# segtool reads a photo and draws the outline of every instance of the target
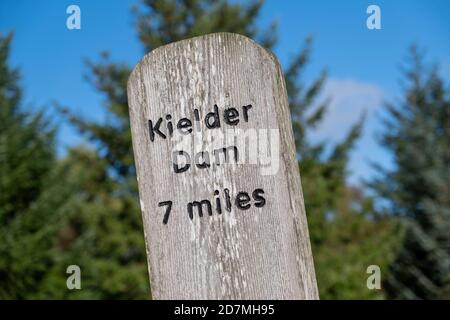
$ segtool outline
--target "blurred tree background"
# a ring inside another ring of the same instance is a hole
[[[144,240],[129,126],[126,83],[132,67],[124,63],[110,61],[107,53],[103,53],[98,61],[87,61],[88,80],[104,97],[104,106],[110,115],[108,123],[98,123],[79,117],[64,106],[56,106],[91,144],[71,148],[63,159],[56,159],[54,138],[55,130],[43,113],[27,114],[21,106],[18,72],[6,65],[11,37],[2,37],[0,44],[0,105],[1,109],[0,150],[1,185],[0,204],[0,298],[60,298],[64,299],[91,298],[127,299],[150,298]],[[408,74],[411,79],[417,78],[414,86],[405,94],[407,98],[402,111],[390,106],[391,118],[384,141],[396,158],[396,171],[384,172],[379,180],[371,182],[370,186],[391,205],[380,209],[365,191],[347,184],[349,155],[363,128],[364,118],[354,125],[344,140],[335,145],[324,143],[311,144],[308,133],[320,124],[326,112],[329,100],[317,101],[327,77],[325,70],[311,83],[304,83],[302,76],[311,56],[312,39],[308,38],[285,70],[286,79],[313,252],[321,299],[439,298],[448,296],[449,271],[449,148],[448,144],[450,115],[448,91],[436,73],[432,72],[426,82],[419,81],[424,71]],[[133,9],[138,35],[145,53],[167,43],[203,34],[222,31],[239,33],[251,37],[270,50],[277,45],[277,28],[275,23],[262,30],[258,29],[257,18],[263,3],[256,1],[241,4],[227,1],[193,0],[144,0]],[[72,264],[80,265],[82,272],[82,290],[67,290],[65,269]],[[366,285],[368,265],[380,265],[384,281],[382,290],[369,290]]]
[[[382,144],[394,155],[395,169],[390,172],[379,168],[381,176],[371,183],[380,196],[389,201],[390,206],[386,211],[392,216],[401,218],[405,233],[403,242],[394,262],[390,266],[388,275],[385,279],[385,289],[389,298],[404,299],[450,299],[450,102],[449,91],[437,71],[437,66],[429,67],[425,65],[423,55],[418,48],[413,46],[404,68],[404,98],[397,104],[388,104],[387,111],[389,116],[385,122],[385,132],[382,138]]]

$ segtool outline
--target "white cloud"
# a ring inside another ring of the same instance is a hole
[[[327,97],[331,98],[331,102],[329,106],[322,122],[319,127],[315,130],[313,140],[317,138],[321,140],[325,139],[333,142],[337,142],[344,138],[350,128],[360,117],[365,110],[367,114],[367,122],[370,122],[375,113],[382,105],[384,97],[382,90],[375,85],[350,79],[329,79],[325,85],[318,102]]]
[[[385,93],[376,85],[351,79],[329,79],[325,85],[322,93],[318,100],[319,103],[329,96],[331,101],[323,120],[319,126],[309,136],[312,142],[325,141],[333,144],[342,141],[348,133],[352,125],[356,123],[364,112],[366,112],[366,119],[362,134],[351,155],[351,160],[348,168],[350,172],[349,182],[352,184],[358,184],[362,178],[366,179],[373,174],[373,170],[369,164],[369,160],[384,163],[386,160],[386,155],[378,144],[375,137],[376,133],[381,130],[380,123],[380,113],[383,107],[383,103],[387,98]]]

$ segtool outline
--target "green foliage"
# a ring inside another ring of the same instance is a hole
[[[55,162],[53,146],[54,138],[54,130],[40,111],[34,115],[24,112],[20,106],[22,93],[18,83],[19,79],[19,72],[8,67],[7,63],[12,36],[0,36],[0,190],[0,298],[6,299],[27,297],[29,292],[36,290],[42,281],[47,268],[51,263],[51,253],[52,241],[55,229],[47,222],[57,220],[57,214],[48,208],[53,204],[59,205],[58,195],[54,195],[46,188],[47,184],[52,182],[51,168]]]
[[[107,123],[98,123],[81,118],[64,107],[58,106],[72,124],[90,140],[91,146],[73,148],[63,160],[55,161],[53,151],[53,132],[41,114],[16,117],[14,112],[2,112],[2,122],[11,123],[1,130],[2,143],[2,203],[0,235],[7,240],[0,244],[0,282],[8,284],[0,289],[0,297],[21,298],[146,298],[150,296],[146,266],[145,249],[130,135],[126,89],[126,84],[130,70],[129,65],[112,62],[105,53],[99,62],[88,62],[89,81],[105,97],[104,106],[110,116]],[[388,218],[373,217],[372,203],[361,192],[346,185],[348,154],[362,129],[362,120],[354,125],[345,139],[337,145],[311,144],[308,138],[309,129],[317,127],[326,111],[328,100],[316,101],[326,79],[326,71],[322,72],[308,87],[301,78],[310,56],[312,39],[307,39],[303,47],[285,70],[286,82],[293,122],[317,275],[321,298],[381,298],[381,292],[370,292],[366,287],[366,267],[371,264],[377,264],[383,268],[388,264],[395,241],[395,227]],[[272,25],[262,33],[256,24],[262,1],[247,2],[243,5],[237,2],[201,0],[146,0],[134,9],[139,37],[146,52],[167,43],[206,33],[224,31],[240,33],[256,39],[270,50],[276,43],[276,24]],[[16,109],[21,96],[14,71],[5,72],[7,53],[3,53],[0,93],[2,111]],[[67,291],[65,269],[70,264],[80,265],[82,277],[82,290]],[[8,40],[2,43],[1,52],[7,52]]]
[[[401,228],[388,217],[377,217],[374,213],[372,200],[364,196],[361,190],[354,188],[346,188],[341,194],[337,205],[332,212],[326,214],[325,222],[321,224],[322,230],[312,230],[311,234],[316,236],[313,241],[314,256],[320,294],[322,299],[381,299],[385,298],[383,290],[368,290],[366,283],[369,276],[366,272],[368,266],[373,265],[380,267],[382,279],[385,273],[394,257],[394,253],[398,246],[401,233]]]
[[[23,112],[20,107],[21,90],[18,85],[18,71],[7,68],[7,60],[11,37],[0,38],[0,106],[1,110],[0,149],[1,188],[0,199],[0,299],[54,298],[147,298],[149,290],[143,236],[141,228],[141,217],[137,214],[130,216],[129,212],[138,213],[137,203],[124,183],[118,183],[108,176],[109,163],[90,150],[80,147],[72,149],[64,161],[56,161],[54,154],[54,130],[42,113],[30,114]],[[80,265],[82,278],[82,290],[68,291],[66,284],[66,268],[73,264]]]
[[[405,299],[450,299],[450,133],[450,100],[449,91],[438,74],[436,68],[428,69],[423,65],[423,56],[413,47],[405,72],[406,86],[403,101],[398,105],[387,105],[388,117],[386,121],[386,130],[382,141],[384,146],[392,153],[395,165],[394,170],[381,172],[381,178],[372,183],[377,192],[390,202],[389,212],[403,220],[405,225],[405,235],[402,246],[390,270],[390,274],[385,283],[386,290],[390,298]]]
[[[134,10],[137,16],[137,25],[139,37],[147,52],[166,44],[188,38],[210,33],[219,32],[231,32],[246,35],[254,39],[258,39],[264,46],[271,48],[274,44],[276,40],[276,24],[274,23],[264,32],[260,32],[256,24],[256,19],[263,4],[262,0],[247,1],[245,5],[240,3],[223,0],[216,1],[208,0],[142,0],[143,6],[136,7]]]
[[[313,246],[319,278],[319,284],[325,284],[321,292],[322,297],[340,297],[340,290],[336,290],[337,283],[347,283],[355,273],[336,274],[332,277],[327,277],[330,271],[328,263],[334,265],[335,270],[344,269],[350,259],[356,260],[368,251],[348,250],[334,260],[327,259],[328,251],[324,249],[333,241],[342,242],[341,238],[326,237],[327,229],[334,230],[335,221],[326,220],[326,213],[334,210],[347,189],[345,184],[348,155],[361,130],[362,120],[353,127],[344,141],[336,146],[312,145],[308,142],[307,132],[319,124],[326,110],[328,100],[321,102],[315,101],[326,79],[325,71],[309,86],[304,85],[300,78],[309,60],[311,48],[311,39],[307,39],[301,51],[291,62],[285,71],[286,81],[294,128],[295,138],[301,166],[305,196]],[[168,43],[203,34],[222,31],[241,33],[257,40],[270,50],[276,43],[276,25],[272,24],[266,32],[259,32],[256,22],[262,3],[261,1],[249,2],[243,5],[226,1],[171,1],[153,0],[144,2],[134,9],[139,37],[146,52]],[[114,119],[109,123],[100,124],[81,119],[67,110],[63,109],[72,123],[80,129],[99,148],[97,152],[99,160],[106,161],[105,171],[114,173],[104,175],[115,184],[123,186],[123,191],[130,196],[130,203],[138,203],[134,169],[132,155],[126,92],[126,83],[130,70],[127,65],[110,62],[106,53],[100,62],[96,63],[89,62],[90,81],[105,97],[105,106]],[[377,230],[378,224],[354,212],[346,216],[347,220],[356,219],[361,226]],[[363,277],[366,266],[361,265],[356,281],[360,281],[359,291],[353,292],[353,297],[366,297],[367,291]],[[136,219],[140,215],[136,207],[126,213]],[[369,247],[376,232],[365,234]],[[138,223],[134,229],[127,232],[142,233],[142,228]],[[351,238],[356,229],[350,229],[347,237]],[[96,190],[103,190],[100,184]],[[325,153],[326,146],[330,151]]]
[[[72,229],[77,226],[76,236],[69,241],[71,247],[79,248],[79,254],[74,254],[72,248],[68,254],[80,266],[83,273],[83,281],[87,277],[88,291],[85,287],[79,292],[68,297],[123,298],[149,297],[149,290],[141,216],[138,206],[138,197],[129,123],[126,85],[131,69],[125,64],[110,62],[107,54],[103,54],[101,62],[96,63],[88,62],[89,74],[88,79],[94,87],[104,95],[106,108],[111,116],[109,123],[101,124],[78,117],[66,108],[58,106],[70,122],[80,130],[97,148],[84,163],[83,169],[96,175],[101,175],[100,179],[82,178],[78,189],[73,193],[85,196],[74,211],[74,220],[66,227]],[[203,33],[218,31],[250,32],[255,29],[255,19],[262,2],[256,2],[243,6],[222,1],[217,2],[205,1],[146,1],[135,11],[139,35],[147,51],[160,45]],[[81,165],[80,159],[72,159],[79,152],[69,154],[68,161],[76,165]],[[83,219],[84,215],[91,218]],[[97,278],[91,277],[95,273]],[[103,275],[102,270],[108,274]]]
[[[47,276],[48,283],[54,285],[41,288],[39,297],[55,297],[67,299],[99,299],[103,298],[118,299],[143,299],[148,297],[148,280],[143,237],[140,216],[128,213],[139,212],[134,198],[127,195],[124,186],[118,184],[107,175],[108,163],[105,159],[99,158],[97,153],[87,148],[81,146],[71,150],[65,160],[59,163],[60,176],[64,176],[65,185],[71,188],[70,202],[64,213],[65,218],[58,231],[54,250],[58,260],[48,271]],[[73,263],[81,268],[82,290],[69,291],[66,287],[65,269]]]
[[[326,113],[329,100],[316,101],[326,80],[326,71],[322,72],[308,87],[300,79],[309,61],[311,49],[311,39],[308,38],[299,54],[293,60],[285,72],[295,139],[297,149],[309,229],[320,295],[320,299],[383,299],[385,293],[381,290],[369,290],[366,285],[367,275],[366,270],[369,265],[377,265],[383,270],[387,270],[389,263],[393,259],[392,252],[398,245],[399,240],[396,234],[396,224],[388,217],[380,218],[374,216],[373,202],[361,190],[347,185],[349,154],[361,133],[365,115],[353,126],[343,141],[332,146],[321,143],[312,145],[307,137],[310,130],[317,127]]]

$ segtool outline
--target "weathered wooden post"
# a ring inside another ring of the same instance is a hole
[[[154,50],[143,58],[133,71],[128,82],[128,93],[133,144],[144,227],[152,292],[155,299],[317,299],[318,295],[299,175],[284,79],[277,58],[245,36],[227,33],[217,33],[173,43]]]

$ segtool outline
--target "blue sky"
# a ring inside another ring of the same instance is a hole
[[[274,51],[284,66],[297,51],[306,36],[311,33],[315,38],[312,60],[304,76],[305,81],[311,81],[326,66],[329,71],[329,79],[322,96],[333,97],[330,110],[322,126],[312,133],[311,140],[338,141],[363,110],[367,110],[368,116],[364,134],[353,153],[350,168],[352,172],[351,182],[356,183],[362,178],[369,178],[373,173],[367,161],[377,161],[389,166],[389,156],[377,145],[375,136],[381,129],[379,120],[383,103],[399,97],[399,66],[410,45],[415,42],[426,49],[429,61],[439,63],[442,75],[448,80],[450,73],[450,1],[441,0],[425,1],[402,0],[390,1],[333,1],[329,0],[303,1],[266,1],[258,22],[263,27],[276,19],[279,27],[278,33],[279,43]],[[107,115],[102,110],[103,97],[96,92],[84,78],[86,71],[84,59],[98,59],[100,51],[109,51],[112,60],[135,65],[143,55],[134,27],[130,7],[138,1],[108,1],[104,0],[60,1],[45,0],[34,2],[22,0],[0,1],[0,32],[15,31],[11,63],[21,69],[25,91],[25,102],[34,108],[45,108],[51,114],[56,115],[51,106],[53,101],[66,105],[79,114],[91,119],[105,121]],[[62,122],[58,138],[58,151],[63,154],[67,147],[84,141],[72,128]],[[73,3],[81,7],[82,29],[70,31],[66,27],[66,8]],[[369,30],[366,26],[366,9],[371,3],[381,7],[381,30]]]

